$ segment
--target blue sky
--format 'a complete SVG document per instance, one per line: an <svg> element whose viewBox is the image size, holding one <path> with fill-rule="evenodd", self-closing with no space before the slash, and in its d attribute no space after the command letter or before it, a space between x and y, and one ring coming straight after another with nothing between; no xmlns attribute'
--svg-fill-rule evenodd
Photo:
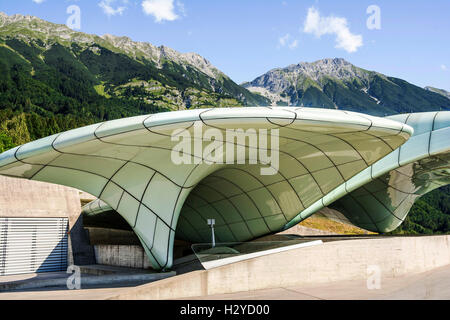
<svg viewBox="0 0 450 320"><path fill-rule="evenodd" d="M450 91L450 0L425 1L421 0L397 1L371 0L300 0L124 0L0 0L0 10L10 15L16 13L33 15L52 22L65 24L69 15L65 12L70 5L77 5L81 11L81 31L87 33L125 35L137 41L146 41L156 45L165 45L182 52L198 52L238 83L251 80L273 68L306 61L310 62L327 57L341 57L360 67L404 79L419 86L430 85ZM379 29L369 29L366 22L372 14L367 14L367 8L371 5L376 5L380 11Z"/></svg>

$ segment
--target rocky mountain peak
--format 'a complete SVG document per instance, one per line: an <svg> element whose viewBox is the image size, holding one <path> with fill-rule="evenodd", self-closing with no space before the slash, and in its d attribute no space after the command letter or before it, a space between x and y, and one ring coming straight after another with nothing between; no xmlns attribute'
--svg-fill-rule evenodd
<svg viewBox="0 0 450 320"><path fill-rule="evenodd" d="M445 97L450 99L450 92L443 89L440 89L429 86L426 86L424 89L428 91L430 91L441 95Z"/></svg>
<svg viewBox="0 0 450 320"><path fill-rule="evenodd" d="M431 88L422 89L410 84L403 80L389 77L379 73L362 69L341 58L330 58L311 62L303 62L282 68L273 69L250 82L245 82L243 86L252 92L257 93L271 100L272 105L309 106L345 109L355 111L370 111L374 114L384 115L392 113L392 109L396 112L411 112L414 105L417 110L422 110L425 105L430 109L446 109L450 104L449 95L443 90Z"/></svg>
<svg viewBox="0 0 450 320"><path fill-rule="evenodd" d="M38 37L45 41L51 40L52 43L57 42L76 43L82 46L91 45L96 43L126 54L134 58L141 57L154 62L157 66L161 67L163 59L172 61L182 65L188 65L196 69L217 80L218 76L222 77L226 76L216 68L207 60L201 56L195 53L181 53L173 49L163 45L157 47L147 42L140 42L134 41L126 36L118 36L107 34L100 37L79 32L73 30L64 25L56 24L45 21L33 16L26 16L18 14L9 16L5 12L0 12L0 28L3 28L3 34L10 36L16 36L27 41L29 39ZM32 34L22 33L23 28L30 30Z"/></svg>
<svg viewBox="0 0 450 320"><path fill-rule="evenodd" d="M306 62L303 62L296 65L291 65L286 68L282 69L275 69L275 71L280 71L290 73L294 75L301 75L309 77L316 81L320 80L323 77L328 77L340 79L340 80L347 79L354 77L361 77L365 74L363 72L344 59L340 58L327 58L310 63Z"/></svg>

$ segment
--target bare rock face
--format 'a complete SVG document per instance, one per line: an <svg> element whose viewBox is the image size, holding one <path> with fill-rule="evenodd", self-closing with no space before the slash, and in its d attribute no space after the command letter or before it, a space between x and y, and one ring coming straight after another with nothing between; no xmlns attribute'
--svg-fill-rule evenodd
<svg viewBox="0 0 450 320"><path fill-rule="evenodd" d="M291 86L306 79L309 79L315 82L318 82L325 77L341 80L350 80L356 78L367 81L369 72L356 67L342 58L335 58L333 59L324 59L312 63L304 62L291 65L285 68L280 68L274 69L250 82L245 84L244 87L263 87L274 93L280 93L287 90Z"/></svg>

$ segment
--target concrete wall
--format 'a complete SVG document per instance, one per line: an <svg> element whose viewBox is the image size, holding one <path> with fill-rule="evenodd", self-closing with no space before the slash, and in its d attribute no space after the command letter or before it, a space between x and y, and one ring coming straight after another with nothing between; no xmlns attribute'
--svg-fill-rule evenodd
<svg viewBox="0 0 450 320"><path fill-rule="evenodd" d="M116 299L168 299L192 297L289 286L318 284L346 280L357 280L366 281L368 276L368 266L375 265L379 267L383 277L395 277L427 271L442 266L450 264L450 236L434 236L430 237L402 237L352 240L328 242L318 246L303 248L274 254L232 264L209 270L195 271L131 289L113 298Z"/></svg>
<svg viewBox="0 0 450 320"><path fill-rule="evenodd" d="M141 245L94 245L95 259L97 264L115 266L135 268L142 269L147 269L151 268L149 260L143 249Z"/></svg>
<svg viewBox="0 0 450 320"><path fill-rule="evenodd" d="M54 184L15 178L0 176L0 217L23 218L68 218L70 232L69 241L68 264L90 264L94 262L93 251L89 244L82 226L80 192L76 189Z"/></svg>
<svg viewBox="0 0 450 320"><path fill-rule="evenodd" d="M58 185L23 179L11 178L0 176L0 217L27 217L32 218L47 217L65 217L69 218L69 224L71 228L76 222L81 212L80 198L78 190Z"/></svg>

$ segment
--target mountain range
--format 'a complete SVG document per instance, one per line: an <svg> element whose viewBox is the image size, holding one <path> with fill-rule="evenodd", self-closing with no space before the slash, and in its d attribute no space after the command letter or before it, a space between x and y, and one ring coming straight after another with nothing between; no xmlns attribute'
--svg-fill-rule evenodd
<svg viewBox="0 0 450 320"><path fill-rule="evenodd" d="M448 98L450 98L450 92L443 89L440 89L429 86L426 86L424 89L429 91L437 93L444 96Z"/></svg>
<svg viewBox="0 0 450 320"><path fill-rule="evenodd" d="M234 82L222 72L216 68L206 59L195 53L180 53L165 46L156 47L149 43L133 41L127 37L118 37L111 35L97 36L74 31L64 25L54 24L32 16L15 15L10 16L0 12L0 37L3 54L16 62L21 62L26 69L39 72L44 64L58 72L74 77L80 76L89 81L91 86L96 89L97 93L106 97L122 97L126 91L133 96L143 97L144 101L157 107L173 110L202 106L265 105L268 101L263 97L251 93ZM77 74L67 74L67 67Z"/></svg>
<svg viewBox="0 0 450 320"><path fill-rule="evenodd" d="M271 70L250 82L241 85L253 92L258 93L270 99L272 105L307 106L342 109L381 116L401 113L440 110L450 110L450 97L434 89L424 89L397 78L387 76L374 71L369 71L355 66L343 59L337 58L333 59L325 59L310 63L305 62Z"/></svg>

